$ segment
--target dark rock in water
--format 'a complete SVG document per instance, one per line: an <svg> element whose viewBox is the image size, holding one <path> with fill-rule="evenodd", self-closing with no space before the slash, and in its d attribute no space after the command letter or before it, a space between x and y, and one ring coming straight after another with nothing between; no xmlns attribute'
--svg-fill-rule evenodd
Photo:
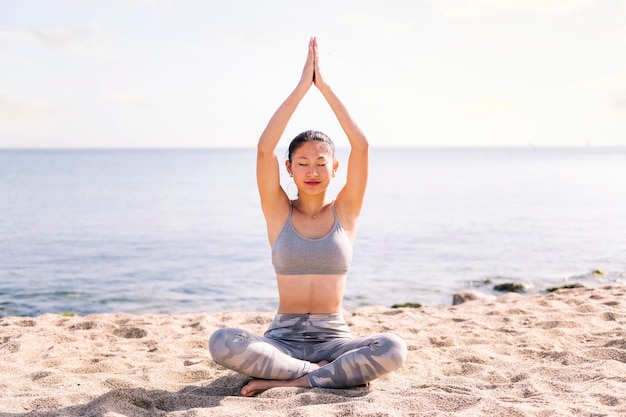
<svg viewBox="0 0 626 417"><path fill-rule="evenodd" d="M479 300L492 300L496 298L495 296L473 291L461 291L453 295L453 299L452 304L454 305L458 305L468 301Z"/></svg>
<svg viewBox="0 0 626 417"><path fill-rule="evenodd" d="M546 292L553 292L562 289L569 289L580 288L584 288L584 285L577 283L573 283L575 284L564 284L564 285L547 288Z"/></svg>
<svg viewBox="0 0 626 417"><path fill-rule="evenodd" d="M418 308L422 307L422 305L418 303L412 303L408 302L410 303L396 304L392 305L391 309L392 308Z"/></svg>
<svg viewBox="0 0 626 417"><path fill-rule="evenodd" d="M515 283L507 283L495 285L493 288L495 291L504 292L509 292L524 293L528 291L532 286L531 284L522 282Z"/></svg>
<svg viewBox="0 0 626 417"><path fill-rule="evenodd" d="M481 280L473 280L467 281L464 283L466 286L473 287L482 287L486 285L494 283L494 279L490 277L486 278Z"/></svg>

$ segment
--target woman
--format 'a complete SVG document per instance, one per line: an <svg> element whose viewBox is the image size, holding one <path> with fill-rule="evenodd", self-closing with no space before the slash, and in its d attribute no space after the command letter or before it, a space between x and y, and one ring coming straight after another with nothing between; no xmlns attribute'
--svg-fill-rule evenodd
<svg viewBox="0 0 626 417"><path fill-rule="evenodd" d="M260 138L257 150L257 182L278 284L279 306L274 320L263 337L238 329L224 328L217 331L210 337L209 348L214 360L225 367L253 378L240 392L245 396L252 396L270 388L279 386L345 388L359 386L400 367L405 360L407 351L405 342L393 333L353 339L341 313L348 269L351 263L353 246L367 182L368 166L368 141L324 79L319 68L316 38L311 38L306 62L299 84L274 114ZM321 132L307 131L297 136L290 145L286 167L298 190L298 198L291 201L281 186L276 148L290 118L301 100L313 84L318 88L335 114L351 144L346 183L333 202L326 193L338 167L332 141Z"/></svg>

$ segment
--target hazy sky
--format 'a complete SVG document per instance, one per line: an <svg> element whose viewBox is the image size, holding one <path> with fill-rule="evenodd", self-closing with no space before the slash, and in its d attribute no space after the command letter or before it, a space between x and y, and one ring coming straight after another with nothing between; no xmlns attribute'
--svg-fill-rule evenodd
<svg viewBox="0 0 626 417"><path fill-rule="evenodd" d="M626 145L626 0L489 0L343 1L249 0L220 1L76 0L0 0L0 148L185 147L254 146L269 117L297 83L306 55L309 36L317 35L324 74L375 146L491 146ZM287 128L286 138L310 127L328 132L341 147L346 141L318 91L311 90Z"/></svg>

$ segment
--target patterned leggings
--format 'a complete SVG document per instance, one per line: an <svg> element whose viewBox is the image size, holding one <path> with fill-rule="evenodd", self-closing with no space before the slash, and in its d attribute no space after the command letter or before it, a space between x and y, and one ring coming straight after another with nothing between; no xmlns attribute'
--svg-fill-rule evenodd
<svg viewBox="0 0 626 417"><path fill-rule="evenodd" d="M399 368L404 363L407 353L406 343L397 335L388 333L353 339L347 324L341 314L277 314L264 336L255 335L245 330L230 328L219 329L209 339L209 350L215 362L229 369L254 378L278 380L291 380L307 375L310 387L337 388L347 388L361 385ZM329 364L310 372L310 364L328 360Z"/></svg>

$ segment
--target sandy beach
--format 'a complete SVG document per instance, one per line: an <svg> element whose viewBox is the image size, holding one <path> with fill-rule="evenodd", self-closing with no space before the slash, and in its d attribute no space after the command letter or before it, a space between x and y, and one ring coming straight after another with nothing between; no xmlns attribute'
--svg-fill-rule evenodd
<svg viewBox="0 0 626 417"><path fill-rule="evenodd" d="M564 289L550 294L527 296L511 293L495 299L479 299L448 307L402 308L368 307L344 312L355 336L391 331L406 339L410 353L402 369L373 382L369 388L338 390L283 388L271 389L254 398L239 397L238 392L247 379L215 365L207 350L207 338L217 327L238 326L262 334L274 313L223 313L172 315L149 315L103 314L80 317L48 314L37 317L5 317L0 320L0 417L17 416L444 416L626 416L626 287Z"/></svg>

